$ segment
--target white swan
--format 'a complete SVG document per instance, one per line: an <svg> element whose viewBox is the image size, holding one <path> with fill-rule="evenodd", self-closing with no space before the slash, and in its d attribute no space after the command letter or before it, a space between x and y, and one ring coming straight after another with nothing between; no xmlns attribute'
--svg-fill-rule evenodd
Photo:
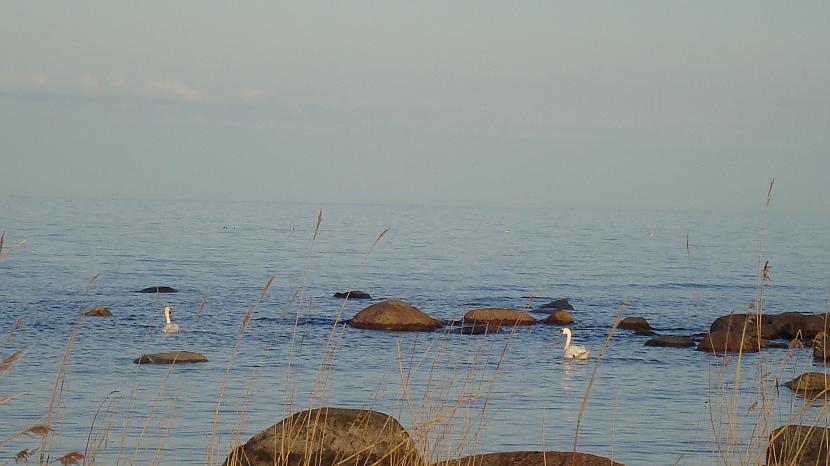
<svg viewBox="0 0 830 466"><path fill-rule="evenodd" d="M171 312L170 306L165 306L164 310L165 316L165 324L160 331L165 334L171 334L179 332L179 328L178 324L172 323L170 316L170 310Z"/></svg>
<svg viewBox="0 0 830 466"><path fill-rule="evenodd" d="M589 359L589 351L585 347L576 345L572 346L570 345L571 339L571 332L569 328L564 328L560 330L560 335L565 335L566 339L565 346L562 354L562 358L569 359Z"/></svg>

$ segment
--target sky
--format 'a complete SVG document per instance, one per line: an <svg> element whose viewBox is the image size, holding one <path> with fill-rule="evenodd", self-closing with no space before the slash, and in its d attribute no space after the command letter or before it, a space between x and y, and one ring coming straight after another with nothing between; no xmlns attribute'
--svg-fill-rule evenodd
<svg viewBox="0 0 830 466"><path fill-rule="evenodd" d="M640 209L755 210L762 208L771 178L776 177L773 206L780 211L830 212L830 1L584 1L254 2L180 1L96 2L5 2L0 11L0 197L237 200L285 202Z"/></svg>

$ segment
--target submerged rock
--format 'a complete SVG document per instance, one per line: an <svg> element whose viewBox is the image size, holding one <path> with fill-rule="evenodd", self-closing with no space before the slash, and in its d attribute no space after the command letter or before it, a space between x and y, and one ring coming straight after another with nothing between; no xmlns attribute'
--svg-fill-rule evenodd
<svg viewBox="0 0 830 466"><path fill-rule="evenodd" d="M669 335L663 335L665 336L660 336L650 339L644 343L644 346L657 347L674 347L678 348L695 347L695 342L690 338L685 336Z"/></svg>
<svg viewBox="0 0 830 466"><path fill-rule="evenodd" d="M647 336L653 336L658 334L654 331L650 329L640 328L637 329L633 331L636 335Z"/></svg>
<svg viewBox="0 0 830 466"><path fill-rule="evenodd" d="M423 466L424 462L409 435L397 420L391 416L376 411L338 408L319 408L299 412L262 431L234 450L224 462L222 466L305 466L310 465L375 466Z"/></svg>
<svg viewBox="0 0 830 466"><path fill-rule="evenodd" d="M651 329L651 327L646 319L642 317L636 316L627 317L622 320L619 325L619 328L623 329L634 330L643 329L647 330Z"/></svg>
<svg viewBox="0 0 830 466"><path fill-rule="evenodd" d="M148 354L143 355L133 361L136 364L177 364L190 363L207 362L208 360L205 355L196 352L182 351L177 352L172 352Z"/></svg>
<svg viewBox="0 0 830 466"><path fill-rule="evenodd" d="M406 302L398 300L386 300L369 306L357 313L348 323L351 327L363 329L395 331L428 331L443 327L442 322L431 317Z"/></svg>
<svg viewBox="0 0 830 466"><path fill-rule="evenodd" d="M337 292L332 296L336 298L355 299L372 299L369 293L364 291L358 290L350 290L346 292Z"/></svg>
<svg viewBox="0 0 830 466"><path fill-rule="evenodd" d="M142 289L137 291L139 293L175 293L179 291L171 287L167 286L156 286L154 287L150 287Z"/></svg>
<svg viewBox="0 0 830 466"><path fill-rule="evenodd" d="M112 312L108 308L100 306L98 306L89 310L84 313L85 316L93 316L108 317L112 316Z"/></svg>
<svg viewBox="0 0 830 466"><path fill-rule="evenodd" d="M490 323L481 324L465 325L452 331L456 334L473 335L477 335L497 333L501 333L501 328L499 325Z"/></svg>
<svg viewBox="0 0 830 466"><path fill-rule="evenodd" d="M549 316L542 321L543 323L557 325L569 325L574 323L571 313L565 310L557 310L549 315Z"/></svg>
<svg viewBox="0 0 830 466"><path fill-rule="evenodd" d="M830 457L827 452L830 447L830 429L809 425L787 425L776 429L771 433L766 452L766 461L768 465L806 466L825 465L830 463Z"/></svg>
<svg viewBox="0 0 830 466"><path fill-rule="evenodd" d="M808 394L816 394L820 393L828 388L828 382L830 382L830 375L825 373L813 372L808 372L799 376L792 380L788 381L785 385L792 390L798 392Z"/></svg>
<svg viewBox="0 0 830 466"><path fill-rule="evenodd" d="M430 466L625 466L621 463L613 462L608 458L586 453L580 453L552 451L514 451L482 454L443 461Z"/></svg>
<svg viewBox="0 0 830 466"><path fill-rule="evenodd" d="M464 321L474 323L491 323L508 326L523 325L528 325L536 323L535 319L527 313L511 309L497 308L482 308L468 311L464 316Z"/></svg>

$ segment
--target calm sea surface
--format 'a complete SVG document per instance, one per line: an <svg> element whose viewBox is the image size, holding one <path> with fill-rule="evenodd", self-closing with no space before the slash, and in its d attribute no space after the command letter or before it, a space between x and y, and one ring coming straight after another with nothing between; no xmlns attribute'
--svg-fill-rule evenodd
<svg viewBox="0 0 830 466"><path fill-rule="evenodd" d="M418 437L433 460L460 453L534 449L571 449L581 402L596 361L566 362L559 358L563 342L556 327L540 324L497 335L474 336L434 333L388 333L333 327L340 311L346 320L372 301L400 298L439 319L452 320L474 307L530 308L563 296L575 306L574 339L597 355L624 298L630 301L623 314L645 316L660 333L688 335L706 330L713 318L731 311L744 312L756 295L759 260L770 260L772 278L764 292L764 311L824 312L830 285L830 218L805 215L715 213L325 205L317 243L311 244L319 206L282 204L61 200L0 200L0 228L6 232L6 246L24 239L27 244L0 263L0 358L20 349L26 351L12 370L0 377L0 397L25 392L24 396L0 405L0 465L23 448L38 448L39 437L13 435L40 421L47 412L60 360L77 323L77 333L53 414L52 458L86 448L88 436L99 442L98 464L205 464L219 394L225 387L216 427L221 462L235 431L242 441L294 411L317 405L372 408L394 415ZM618 330L601 362L580 427L579 450L609 456L630 465L667 464L718 464L721 455L739 463L768 426L780 425L806 401L774 386L806 370L820 370L806 349L795 352L782 370L786 349L746 356L741 363L741 383L733 384L737 361L684 349L643 347L647 338ZM188 366L137 366L131 361L142 353L182 349L205 353L211 362ZM161 335L163 305L169 304L182 331L177 337ZM375 300L345 302L330 295L346 289L368 290ZM79 313L98 304L110 308L115 317L78 319ZM173 286L177 294L137 294L134 290L156 285ZM254 316L241 341L238 337L244 313L253 308ZM320 371L327 343L337 351L332 363ZM261 303L256 303L269 276L276 278ZM727 424L735 392L734 433ZM19 317L23 324L13 337L6 337ZM388 227L392 228L367 255L377 236Z"/></svg>

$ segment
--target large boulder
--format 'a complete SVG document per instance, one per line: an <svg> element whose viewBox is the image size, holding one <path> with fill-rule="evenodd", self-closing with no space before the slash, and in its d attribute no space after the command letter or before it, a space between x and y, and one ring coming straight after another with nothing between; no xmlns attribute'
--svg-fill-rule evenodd
<svg viewBox="0 0 830 466"><path fill-rule="evenodd" d="M507 326L526 325L537 323L535 319L527 313L511 309L497 308L482 308L468 311L464 316L463 320L468 323L490 323Z"/></svg>
<svg viewBox="0 0 830 466"><path fill-rule="evenodd" d="M823 465L830 464L830 456L828 452L830 445L830 429L809 425L786 425L776 429L771 433L766 452L766 461L768 465L807 466Z"/></svg>
<svg viewBox="0 0 830 466"><path fill-rule="evenodd" d="M395 418L377 411L337 408L319 408L299 412L262 431L231 452L222 466L298 466L319 465L366 466L370 465L387 466L421 466L425 463L409 435Z"/></svg>
<svg viewBox="0 0 830 466"><path fill-rule="evenodd" d="M647 330L652 328L651 327L646 319L642 317L636 316L627 317L622 320L619 325L619 328L623 329L634 330L643 329Z"/></svg>
<svg viewBox="0 0 830 466"><path fill-rule="evenodd" d="M571 313L565 310L558 310L553 312L541 322L556 325L568 325L573 324L574 321Z"/></svg>
<svg viewBox="0 0 830 466"><path fill-rule="evenodd" d="M707 333L698 345L697 350L713 353L736 352L758 352L760 348L757 340L751 337L746 336L742 339L740 334L724 331L718 331Z"/></svg>
<svg viewBox="0 0 830 466"><path fill-rule="evenodd" d="M511 452L488 453L448 460L433 464L432 466L625 466L621 463L614 462L608 458L586 453L580 453L553 451L515 451Z"/></svg>
<svg viewBox="0 0 830 466"><path fill-rule="evenodd" d="M387 300L370 305L359 312L348 322L350 326L363 329L395 331L428 331L443 327L442 322L431 317L406 302L398 300Z"/></svg>
<svg viewBox="0 0 830 466"><path fill-rule="evenodd" d="M143 293L175 293L178 291L172 287L166 286L153 286L155 287L150 287L139 290L136 292Z"/></svg>
<svg viewBox="0 0 830 466"><path fill-rule="evenodd" d="M830 375L825 373L813 372L807 372L786 383L785 385L792 390L796 392L808 394L818 394L824 392L830 384Z"/></svg>
<svg viewBox="0 0 830 466"><path fill-rule="evenodd" d="M803 315L801 321L801 327L800 329L803 336L811 339L821 333L830 333L830 320L827 319L828 314L818 314L816 315Z"/></svg>
<svg viewBox="0 0 830 466"><path fill-rule="evenodd" d="M745 314L730 314L716 319L710 326L710 332L728 332L739 335L745 332L745 335L769 339L778 337L779 331L779 327L777 322L771 315Z"/></svg>
<svg viewBox="0 0 830 466"><path fill-rule="evenodd" d="M190 363L207 362L208 360L204 354L186 351L180 351L178 352L173 352L146 354L136 358L133 362L136 364L179 364Z"/></svg>
<svg viewBox="0 0 830 466"><path fill-rule="evenodd" d="M91 309L85 312L83 316L98 317L108 317L112 316L112 312L105 307L99 306Z"/></svg>
<svg viewBox="0 0 830 466"><path fill-rule="evenodd" d="M801 331L803 314L797 312L787 312L771 316L773 325L778 329L778 337L790 338L790 339L798 337L801 338L805 338Z"/></svg>
<svg viewBox="0 0 830 466"><path fill-rule="evenodd" d="M367 292L359 290L350 290L345 292L337 292L332 296L336 298L353 299L372 299L371 295Z"/></svg>
<svg viewBox="0 0 830 466"><path fill-rule="evenodd" d="M671 347L682 348L695 346L694 342L691 338L684 336L667 335L663 336L658 336L649 340L644 343L644 346L657 347Z"/></svg>

